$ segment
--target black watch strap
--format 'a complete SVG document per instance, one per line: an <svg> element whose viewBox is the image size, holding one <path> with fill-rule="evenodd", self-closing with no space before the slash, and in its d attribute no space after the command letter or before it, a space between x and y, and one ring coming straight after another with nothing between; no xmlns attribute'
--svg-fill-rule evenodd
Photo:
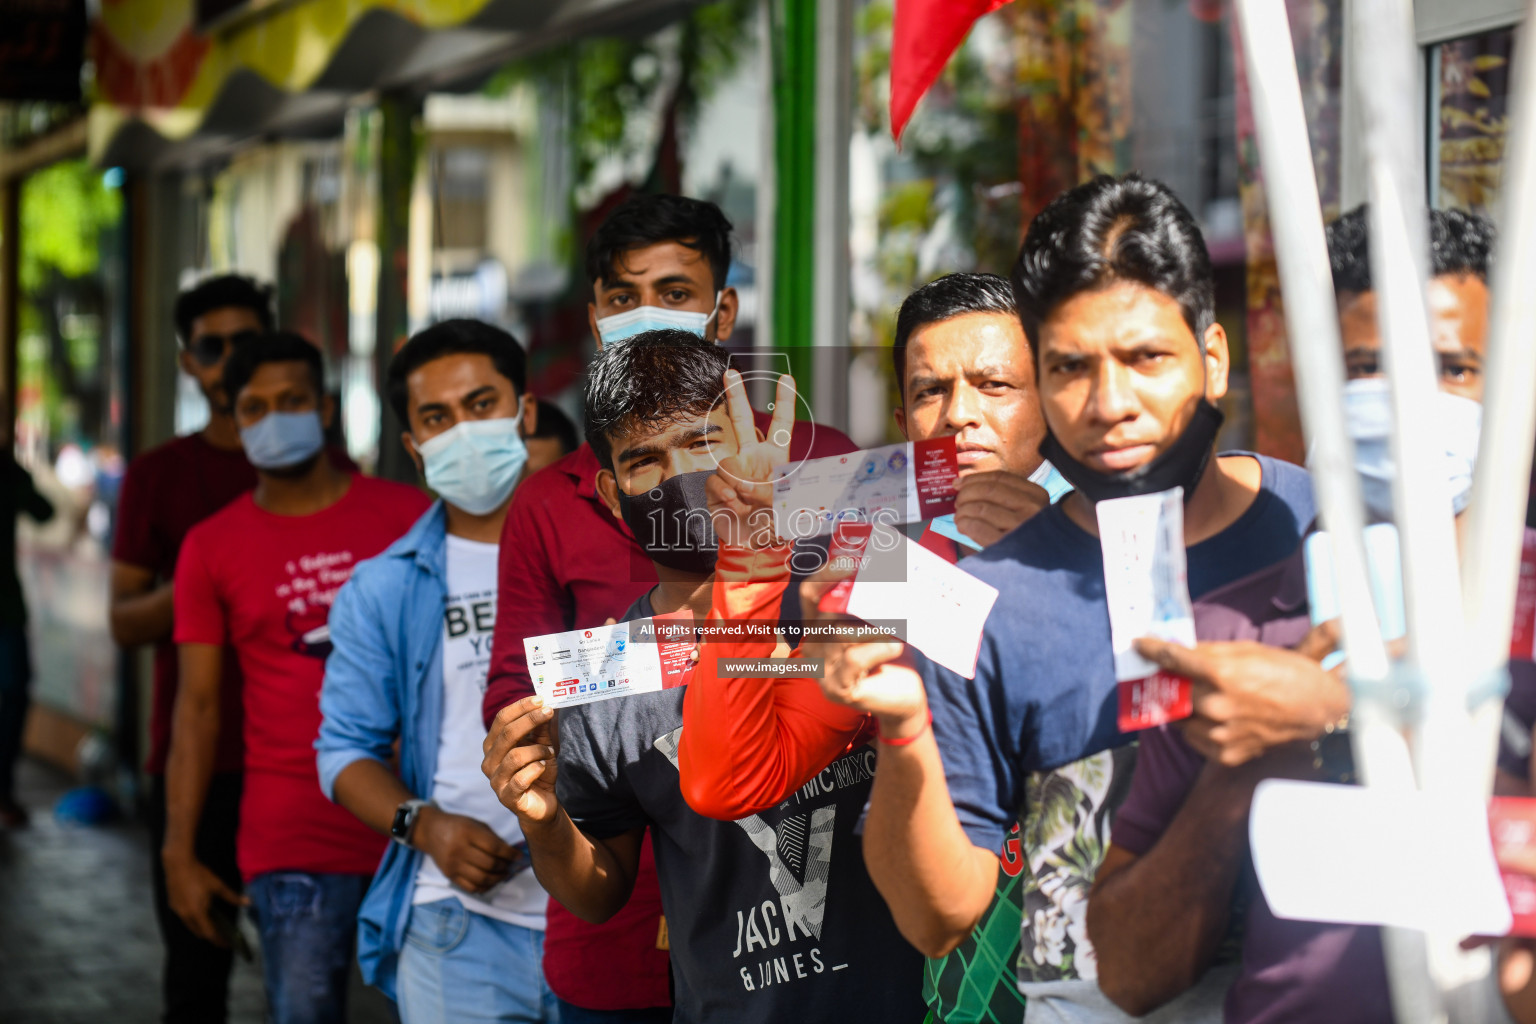
<svg viewBox="0 0 1536 1024"><path fill-rule="evenodd" d="M391 839L404 845L409 845L412 833L421 808L428 805L430 801L417 798L412 798L402 802L397 808L390 830Z"/></svg>

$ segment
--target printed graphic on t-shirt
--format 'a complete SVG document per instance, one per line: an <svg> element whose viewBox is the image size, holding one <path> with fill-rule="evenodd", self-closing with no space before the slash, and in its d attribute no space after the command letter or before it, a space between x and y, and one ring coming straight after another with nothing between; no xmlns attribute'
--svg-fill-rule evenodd
<svg viewBox="0 0 1536 1024"><path fill-rule="evenodd" d="M762 854L768 881L780 898L729 909L736 921L736 939L732 954L743 988L749 992L792 983L849 967L847 963L829 963L817 942L822 939L836 825L838 790L872 782L876 754L866 745L839 758L773 811L745 817L735 822ZM652 745L677 768L681 727L657 738Z"/></svg>
<svg viewBox="0 0 1536 1024"><path fill-rule="evenodd" d="M1020 983L1072 980L1097 980L1097 963L1086 929L1087 896L1109 843L1114 814L1128 793L1136 755L1136 745L1126 745L1101 752L1058 768L1028 775L1022 832L1026 860L1024 880L1024 909L1018 970Z"/></svg>
<svg viewBox="0 0 1536 1024"><path fill-rule="evenodd" d="M477 667L482 671L478 672L480 689L484 691L494 629L497 591L493 588L471 591L461 594L449 594L445 601L444 622L444 637L447 656L444 667L447 673L466 672Z"/></svg>
<svg viewBox="0 0 1536 1024"><path fill-rule="evenodd" d="M306 555L285 563L286 580L276 587L276 596L285 603L285 627L292 638L288 644L293 651L301 655L323 661L329 656L332 646L328 624L328 615L337 593L350 577L354 564L354 554L350 550Z"/></svg>

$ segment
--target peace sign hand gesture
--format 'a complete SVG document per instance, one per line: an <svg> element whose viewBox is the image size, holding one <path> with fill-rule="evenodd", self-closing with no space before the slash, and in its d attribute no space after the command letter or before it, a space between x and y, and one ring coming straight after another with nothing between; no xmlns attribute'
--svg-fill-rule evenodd
<svg viewBox="0 0 1536 1024"><path fill-rule="evenodd" d="M727 411L739 444L737 455L722 459L706 487L711 517L722 546L762 548L775 543L772 511L773 487L787 462L793 428L796 394L793 377L781 374L777 382L773 412L766 438L758 433L740 372L728 369L723 378Z"/></svg>

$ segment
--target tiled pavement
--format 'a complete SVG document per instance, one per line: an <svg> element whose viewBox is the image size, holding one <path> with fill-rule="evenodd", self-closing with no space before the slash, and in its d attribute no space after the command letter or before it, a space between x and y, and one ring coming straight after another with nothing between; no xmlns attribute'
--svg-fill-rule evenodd
<svg viewBox="0 0 1536 1024"><path fill-rule="evenodd" d="M19 770L19 799L33 811L32 825L21 831L0 830L0 1023L11 1024L150 1024L159 1020L161 948L150 898L148 838L143 825L126 822L91 828L58 825L50 808L70 784L69 779L39 764L24 761ZM231 994L231 1024L259 1024L265 1018L259 964L237 963ZM394 1019L388 1001L355 978L349 1024L384 1024Z"/></svg>

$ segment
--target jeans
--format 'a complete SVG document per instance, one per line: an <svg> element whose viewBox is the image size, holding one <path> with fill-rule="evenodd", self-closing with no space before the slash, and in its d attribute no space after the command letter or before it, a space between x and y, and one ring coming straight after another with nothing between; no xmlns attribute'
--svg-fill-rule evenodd
<svg viewBox="0 0 1536 1024"><path fill-rule="evenodd" d="M560 1024L671 1024L674 1010L670 1007L659 1007L613 1010L595 1010L579 1007L559 999L560 1015Z"/></svg>
<svg viewBox="0 0 1536 1024"><path fill-rule="evenodd" d="M21 751L21 742L30 701L31 665L27 633L24 625L0 626L0 801L14 800L14 768Z"/></svg>
<svg viewBox="0 0 1536 1024"><path fill-rule="evenodd" d="M190 930L168 906L164 869L159 854L164 839L166 788L163 775L152 778L150 807L151 859L155 909L166 953L162 984L165 1007L163 1018L164 1024L222 1024L227 1018L228 987L233 961L232 950L205 941ZM237 892L243 887L236 860L236 837L243 776L235 772L212 775L195 840L196 857Z"/></svg>
<svg viewBox="0 0 1536 1024"><path fill-rule="evenodd" d="M560 1017L555 998L542 974L543 933L466 910L457 898L449 898L412 908L398 964L397 986L402 1024L456 1024L460 1022L521 1022L528 1024L558 1024Z"/></svg>
<svg viewBox="0 0 1536 1024"><path fill-rule="evenodd" d="M345 1024L350 967L355 953L358 911L371 876L280 871L258 875L247 884L251 914L260 936L265 986L271 1024Z"/></svg>

